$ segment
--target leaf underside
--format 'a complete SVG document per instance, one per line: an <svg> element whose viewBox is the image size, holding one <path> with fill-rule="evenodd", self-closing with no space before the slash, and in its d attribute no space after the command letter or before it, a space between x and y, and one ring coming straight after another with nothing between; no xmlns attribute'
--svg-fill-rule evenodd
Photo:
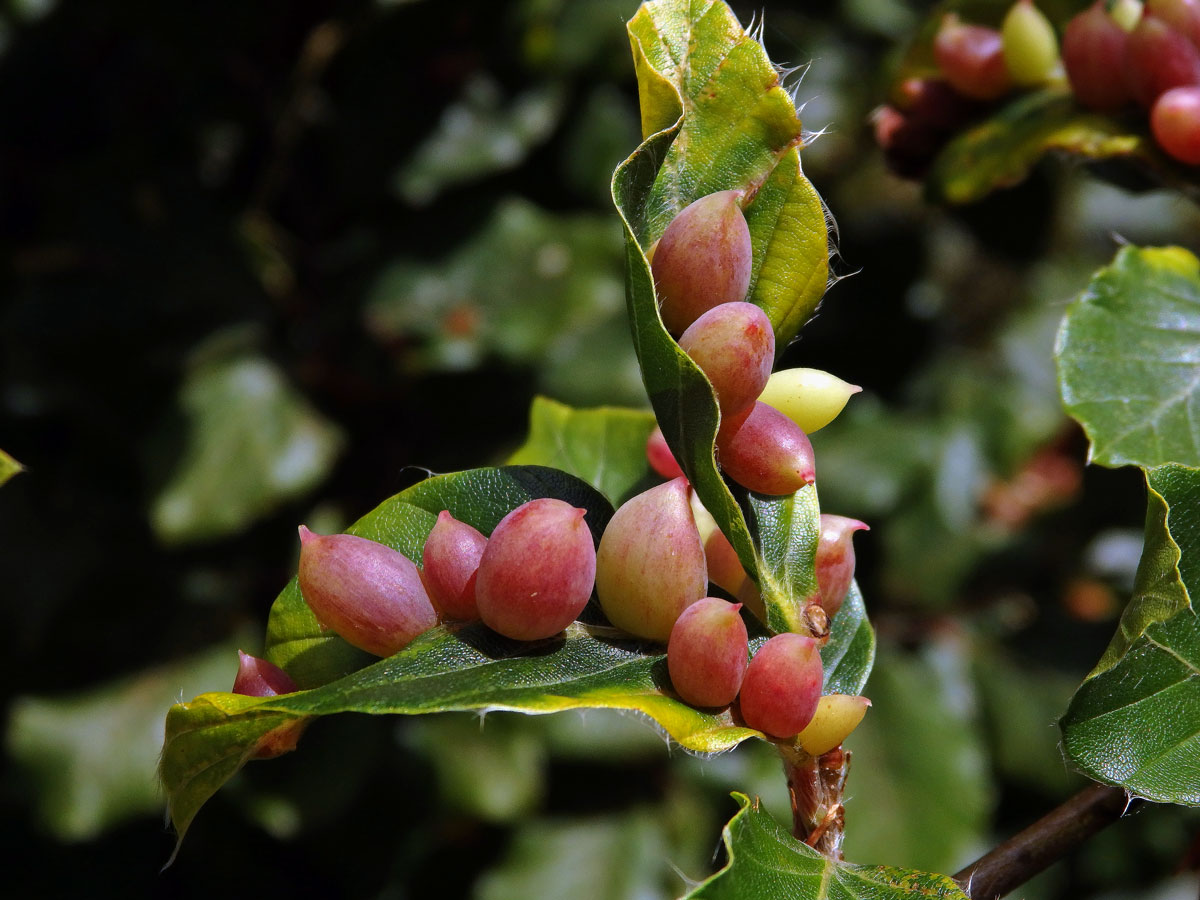
<svg viewBox="0 0 1200 900"><path fill-rule="evenodd" d="M1200 503L1200 470L1170 464L1148 472L1148 505L1145 548L1136 581L1134 596L1122 618L1120 628L1096 669L1077 691L1060 723L1065 753L1090 778L1124 787L1136 795L1163 802L1200 806L1200 620L1190 599L1200 587L1200 523L1194 513Z"/></svg>

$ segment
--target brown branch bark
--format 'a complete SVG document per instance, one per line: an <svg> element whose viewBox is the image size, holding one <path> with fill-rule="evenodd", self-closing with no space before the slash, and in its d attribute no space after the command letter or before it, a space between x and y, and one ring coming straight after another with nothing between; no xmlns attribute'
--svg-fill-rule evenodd
<svg viewBox="0 0 1200 900"><path fill-rule="evenodd" d="M1034 823L953 876L972 900L995 900L1006 895L1075 849L1092 836L1118 819L1140 800L1131 800L1122 788L1096 784L1086 788Z"/></svg>
<svg viewBox="0 0 1200 900"><path fill-rule="evenodd" d="M812 757L801 749L780 744L779 749L787 778L793 816L793 835L831 859L841 860L844 834L844 809L842 803L851 754L839 747L819 757Z"/></svg>

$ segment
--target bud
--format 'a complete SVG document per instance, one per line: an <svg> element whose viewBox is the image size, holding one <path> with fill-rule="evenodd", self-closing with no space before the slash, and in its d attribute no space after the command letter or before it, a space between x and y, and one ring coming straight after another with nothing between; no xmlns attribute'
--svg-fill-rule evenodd
<svg viewBox="0 0 1200 900"><path fill-rule="evenodd" d="M1189 38L1193 44L1200 46L1200 0L1145 0L1145 13L1161 20Z"/></svg>
<svg viewBox="0 0 1200 900"><path fill-rule="evenodd" d="M834 420L845 407L850 397L863 389L824 371L811 368L794 368L773 373L758 399L785 414L797 424L809 436Z"/></svg>
<svg viewBox="0 0 1200 900"><path fill-rule="evenodd" d="M1124 68L1130 29L1124 28L1107 13L1104 0L1097 0L1091 7L1076 15L1069 21L1064 31L1062 43L1062 57L1072 91L1080 104L1095 111L1115 111L1129 102L1130 96L1124 76Z"/></svg>
<svg viewBox="0 0 1200 900"><path fill-rule="evenodd" d="M684 474L668 445L660 428L656 426L647 439L646 451L647 459L652 469L664 478L671 479L683 476Z"/></svg>
<svg viewBox="0 0 1200 900"><path fill-rule="evenodd" d="M596 552L590 531L584 520L587 511L553 498L539 498L520 505L504 517L493 531L482 554L476 581L476 597L479 615L487 626L510 638L528 641L551 637L566 628L582 612L590 597L596 574Z"/></svg>
<svg viewBox="0 0 1200 900"><path fill-rule="evenodd" d="M1003 21L1001 30L1005 63L1014 82L1018 85L1028 87L1038 86L1051 79L1059 68L1060 60L1057 40L1053 26L1047 17L1029 0L1018 0L1010 8Z"/></svg>
<svg viewBox="0 0 1200 900"><path fill-rule="evenodd" d="M745 300L753 265L750 233L739 204L741 191L729 190L708 195L697 200L681 211L668 226L654 249L652 268L662 319L667 329L674 334L680 334L705 311L723 303Z"/></svg>
<svg viewBox="0 0 1200 900"><path fill-rule="evenodd" d="M801 613L801 620L810 635L819 640L827 637L830 632L830 616L819 604L810 602L805 605Z"/></svg>
<svg viewBox="0 0 1200 900"><path fill-rule="evenodd" d="M956 90L969 97L981 100L997 100L1011 89L1011 81L1004 59L1002 37L998 31L983 26L964 24L955 13L947 13L943 18L933 44L934 56L944 76Z"/></svg>
<svg viewBox="0 0 1200 900"><path fill-rule="evenodd" d="M488 538L471 526L454 518L449 512L444 510L439 515L425 542L422 557L424 566L421 576L431 601L442 617L466 621L479 619L475 596L476 574Z"/></svg>
<svg viewBox="0 0 1200 900"><path fill-rule="evenodd" d="M1200 165L1200 85L1174 88L1163 93L1156 101L1151 111L1151 131L1160 147L1168 154L1179 161L1192 165Z"/></svg>
<svg viewBox="0 0 1200 900"><path fill-rule="evenodd" d="M1125 81L1131 95L1143 107L1150 108L1160 95L1172 88L1200 84L1200 51L1185 35L1159 19L1147 14L1129 36L1125 59Z"/></svg>
<svg viewBox="0 0 1200 900"><path fill-rule="evenodd" d="M812 719L817 708L823 684L823 670L816 640L810 637L794 633L783 633L773 637L763 644L748 665L739 696L740 711L745 724L775 738L789 738L803 730Z"/></svg>
<svg viewBox="0 0 1200 900"><path fill-rule="evenodd" d="M667 651L668 669L674 689L686 703L700 707L725 707L737 697L748 663L748 634L739 612L742 604L732 604L720 598L705 597L690 605L680 614L670 633Z"/></svg>
<svg viewBox="0 0 1200 900"><path fill-rule="evenodd" d="M618 509L606 527L597 552L596 587L601 606L613 625L639 637L666 643L676 620L684 609L707 594L707 574L703 547L688 498L689 490L686 480L681 477L646 491L630 499Z"/></svg>
<svg viewBox="0 0 1200 900"><path fill-rule="evenodd" d="M415 638L436 624L437 616L423 586L417 567L401 553L380 543L348 534L320 536L301 525L299 529L301 541L299 584L304 599L320 623L354 646L381 657L389 656L401 650Z"/></svg>
<svg viewBox="0 0 1200 900"><path fill-rule="evenodd" d="M717 396L722 415L734 414L752 405L762 392L771 374L775 350L775 339L770 320L762 309L752 303L734 302L719 305L702 314L680 336L679 345L707 376Z"/></svg>
<svg viewBox="0 0 1200 900"><path fill-rule="evenodd" d="M238 650L239 666L232 689L233 693L249 696L266 697L296 692L299 688L284 670L265 660L250 655Z"/></svg>
<svg viewBox="0 0 1200 900"><path fill-rule="evenodd" d="M815 757L823 754L841 745L860 723L871 703L866 697L837 694L821 696L811 722L798 734L797 741L806 752Z"/></svg>
<svg viewBox="0 0 1200 900"><path fill-rule="evenodd" d="M254 657L239 650L239 666L232 690L235 694L258 697L268 697L295 692L299 689L293 680L280 668L265 660ZM308 720L302 719L273 728L261 736L256 742L251 758L260 759L273 758L295 749Z"/></svg>
<svg viewBox="0 0 1200 900"><path fill-rule="evenodd" d="M1132 32L1140 21L1146 6L1141 0L1099 0L1099 4L1104 6L1107 13L1118 26L1126 32Z"/></svg>
<svg viewBox="0 0 1200 900"><path fill-rule="evenodd" d="M730 437L718 436L719 462L725 473L749 490L770 495L788 495L815 480L814 456L812 446L807 436L791 419L760 400L739 429Z"/></svg>
<svg viewBox="0 0 1200 900"><path fill-rule="evenodd" d="M820 519L820 530L815 563L819 603L831 619L840 608L849 589L854 575L856 559L852 539L855 532L870 529L867 525L859 520L831 514L821 514Z"/></svg>

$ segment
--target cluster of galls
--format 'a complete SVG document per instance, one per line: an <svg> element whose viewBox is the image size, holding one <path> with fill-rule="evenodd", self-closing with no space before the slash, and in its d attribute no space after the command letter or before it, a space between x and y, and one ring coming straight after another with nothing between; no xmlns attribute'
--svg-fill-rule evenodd
<svg viewBox="0 0 1200 900"><path fill-rule="evenodd" d="M892 169L903 176L920 177L946 140L1014 91L1066 80L1079 104L1094 111L1114 113L1136 105L1149 112L1151 134L1164 152L1180 162L1200 166L1200 0L1099 0L1072 18L1063 31L1061 49L1053 25L1030 0L1017 0L1007 13L1000 30L961 22L954 13L944 16L932 47L941 77L907 79L900 85L896 105L879 108L874 116L875 135Z"/></svg>
<svg viewBox="0 0 1200 900"><path fill-rule="evenodd" d="M507 638L529 642L554 637L579 617L594 592L611 625L639 639L666 644L668 669L675 693L685 702L700 708L736 707L744 724L777 738L792 738L813 755L835 748L860 721L869 702L860 696L822 695L823 669L819 652L830 622L849 590L855 564L852 535L866 525L841 516L823 515L816 557L818 592L809 602L822 626L813 634L783 633L768 639L751 659L743 604L763 619L762 599L730 543L701 505L657 429L646 447L652 466L670 480L629 499L616 510L596 547L582 510L554 498L534 499L509 512L487 536L442 510L423 545L421 568L395 549L351 534L320 536L300 526L299 590L319 623L355 646L379 656L391 656L440 621L479 621ZM678 215L655 247L652 264L664 322L714 386L723 420L716 444L720 465L728 475L754 492L787 495L813 481L813 450L806 433L832 421L857 388L818 370L796 369L771 375L775 334L762 309L744 301L752 262L749 230L739 205L741 193L727 190L698 200ZM244 655L234 691L263 697L296 689L286 674L269 663ZM710 580L738 602L708 595Z"/></svg>

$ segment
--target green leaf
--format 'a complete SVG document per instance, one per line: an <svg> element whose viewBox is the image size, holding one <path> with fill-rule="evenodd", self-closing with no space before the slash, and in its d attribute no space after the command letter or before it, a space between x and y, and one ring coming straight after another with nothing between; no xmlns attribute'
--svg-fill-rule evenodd
<svg viewBox="0 0 1200 900"><path fill-rule="evenodd" d="M207 694L170 709L161 770L173 822L181 837L201 804L254 755L258 742L273 729L296 725L313 716L345 712L400 714L477 710L509 710L537 714L573 709L606 708L641 712L687 751L717 753L762 733L735 724L729 711L697 710L671 695L662 646L608 637L609 629L575 624L560 638L531 643L508 640L478 624L452 629L440 626L424 634L399 653L321 687L277 698L249 698L226 694ZM833 635L822 652L828 692L859 693L873 657L873 637L856 590L851 592L834 622ZM399 521L419 507L392 499L356 526L356 531L382 528L381 519L399 526L398 537L408 530ZM439 489L447 495L479 482L443 476ZM495 480L525 469L481 470ZM292 661L304 665L302 655Z"/></svg>
<svg viewBox="0 0 1200 900"><path fill-rule="evenodd" d="M24 470L24 466L6 452L0 449L0 485L2 485L15 475Z"/></svg>
<svg viewBox="0 0 1200 900"><path fill-rule="evenodd" d="M237 668L235 646L224 645L196 656L70 695L18 697L14 700L6 730L5 742L13 760L37 787L35 802L39 819L62 841L87 841L117 824L139 816L156 815L162 806L155 779L159 745L163 738L163 712L182 695L222 688L231 684Z"/></svg>
<svg viewBox="0 0 1200 900"><path fill-rule="evenodd" d="M1160 801L1200 806L1200 621L1190 599L1200 588L1200 521L1196 513L1200 499L1200 470L1171 464L1149 471L1145 550L1138 570L1134 595L1123 616L1118 632L1098 665L1076 692L1061 723L1065 753L1081 771L1094 779L1121 786L1132 793Z"/></svg>
<svg viewBox="0 0 1200 900"><path fill-rule="evenodd" d="M425 540L442 509L488 535L509 510L538 497L554 497L588 510L586 520L597 542L613 512L611 504L593 488L569 474L539 466L512 466L497 468L483 468L431 477L386 500L346 531L388 545L420 564ZM325 684L362 667L373 658L320 627L302 597L295 577L274 601L267 626L266 658L285 669L302 689Z"/></svg>
<svg viewBox="0 0 1200 900"><path fill-rule="evenodd" d="M202 348L201 358L188 373L178 399L188 422L187 449L171 477L153 502L150 519L158 536L169 543L202 540L233 534L289 499L303 495L322 481L330 470L342 443L340 432L322 416L286 380L279 368L263 356L247 352L216 352L215 357Z"/></svg>
<svg viewBox="0 0 1200 900"><path fill-rule="evenodd" d="M952 879L947 876L890 867L849 865L831 860L794 838L754 801L739 792L732 795L742 807L724 828L723 837L729 860L726 866L686 896L700 900L771 900L785 895L796 900L900 900L910 898L950 900L968 900L966 896Z"/></svg>
<svg viewBox="0 0 1200 900"><path fill-rule="evenodd" d="M507 461L512 465L542 465L560 469L589 483L603 494L616 506L649 476L646 452L646 442L655 425L653 414L644 411L609 407L583 410L575 409L544 397L536 397L531 408L529 433L525 442Z"/></svg>
<svg viewBox="0 0 1200 900"><path fill-rule="evenodd" d="M1082 424L1092 443L1092 460L1107 466L1134 464L1149 468L1171 462L1200 466L1200 298L1200 259L1180 247L1142 248L1122 247L1112 264L1096 273L1085 292L1068 308L1056 344L1060 391L1068 412Z"/></svg>
<svg viewBox="0 0 1200 900"><path fill-rule="evenodd" d="M366 326L385 345L404 347L399 362L406 370L463 371L480 365L493 356L513 363L537 368L542 390L576 403L644 403L644 394L628 338L622 302L620 236L607 216L550 214L521 199L503 200L478 233L438 264L401 258L390 264L372 287L365 312Z"/></svg>
<svg viewBox="0 0 1200 900"><path fill-rule="evenodd" d="M685 205L711 192L738 187L758 192L745 211L756 256L750 299L768 311L781 349L811 314L825 289L828 247L823 205L799 169L801 128L792 103L760 44L746 34L724 2L660 0L642 6L629 24L647 140L614 172L613 196L626 231L626 291L634 342L648 394L663 434L699 496L737 552L747 573L761 585L771 628L794 630L799 599L811 589L811 576L802 571L800 582L781 583L780 574L793 576L810 540L816 497L803 499L777 518L764 537L772 545L756 548L740 505L718 473L713 454L719 415L710 383L666 331L660 320L646 250Z"/></svg>

